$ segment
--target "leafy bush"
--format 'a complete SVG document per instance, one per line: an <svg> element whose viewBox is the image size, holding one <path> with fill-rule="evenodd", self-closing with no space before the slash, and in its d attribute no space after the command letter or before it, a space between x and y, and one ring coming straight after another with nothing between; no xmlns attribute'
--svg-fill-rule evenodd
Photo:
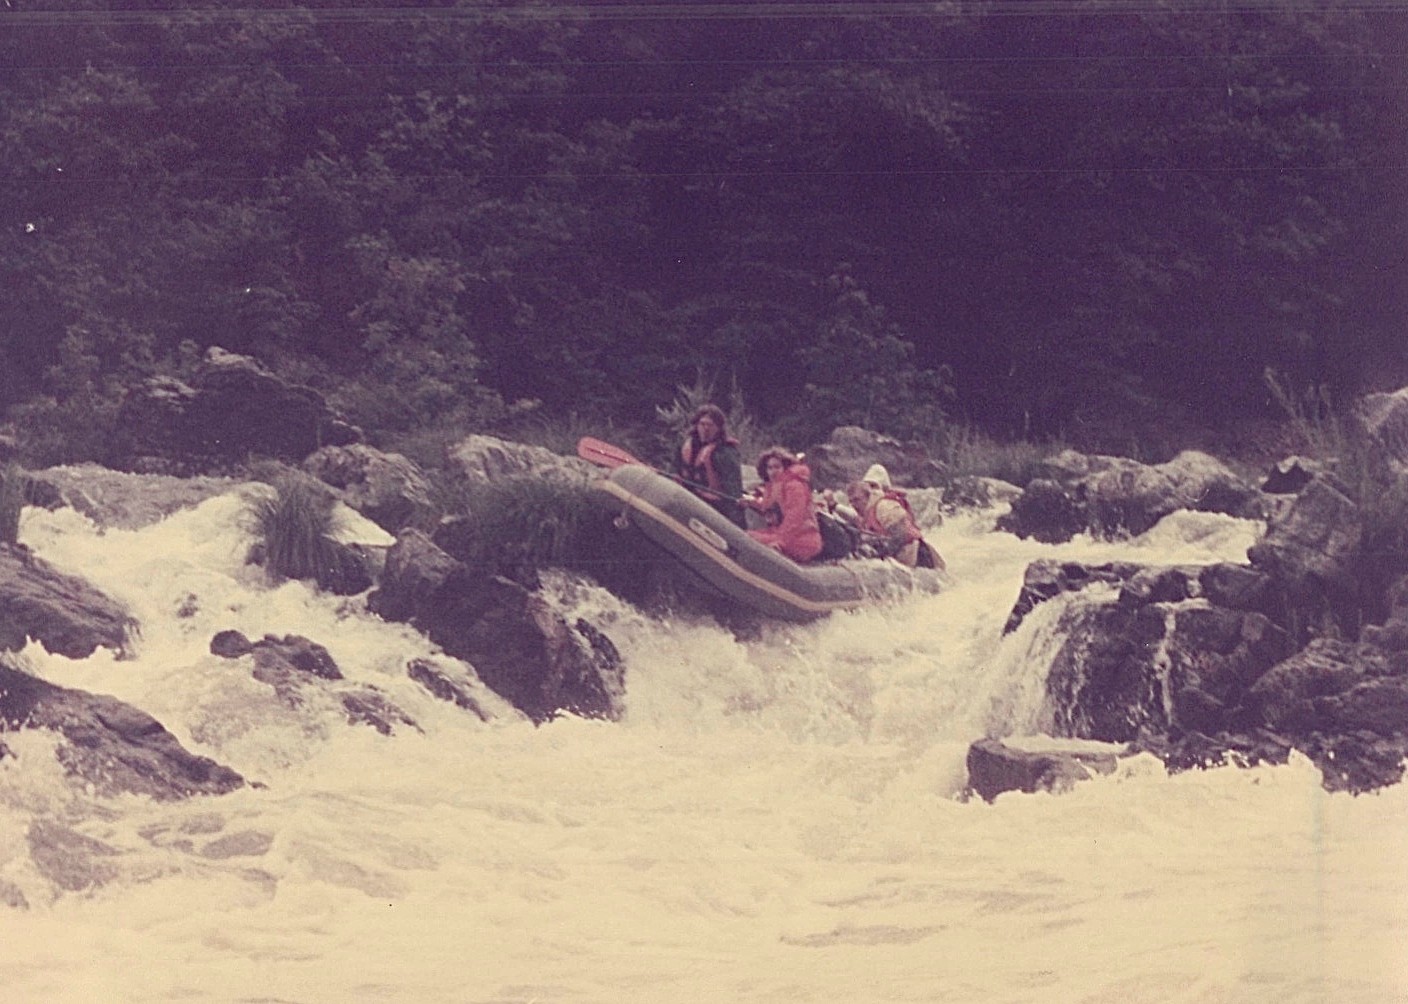
<svg viewBox="0 0 1408 1004"><path fill-rule="evenodd" d="M29 479L27 473L14 463L9 463L0 472L0 543L7 544L17 543L20 520Z"/></svg>

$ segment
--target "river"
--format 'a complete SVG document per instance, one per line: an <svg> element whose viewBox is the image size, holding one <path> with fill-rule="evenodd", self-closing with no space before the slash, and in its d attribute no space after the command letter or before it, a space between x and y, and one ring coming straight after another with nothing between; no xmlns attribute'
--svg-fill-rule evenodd
<svg viewBox="0 0 1408 1004"><path fill-rule="evenodd" d="M1135 541L1046 546L993 531L993 513L962 514L931 533L955 579L945 593L738 638L709 621L648 617L588 584L551 576L547 587L562 609L590 618L616 642L626 662L627 714L618 724L564 718L537 729L491 699L489 723L434 698L404 675L408 660L434 652L414 631L367 616L359 600L322 596L295 582L272 588L242 559L248 544L234 494L137 531L98 530L73 511L27 510L20 538L57 567L78 572L130 606L143 624L132 657L68 660L29 646L27 668L56 683L115 695L152 713L185 744L260 783L226 796L160 804L143 797L102 798L64 783L45 733L7 734L14 756L0 761L0 878L29 905L0 907L0 969L9 1001L432 1002L503 1004L606 1002L1174 1002L1379 1004L1408 998L1408 797L1403 786L1364 796L1326 793L1312 764L1168 774L1147 756L1061 795L1006 793L990 804L962 798L965 749L974 738L1039 733L1058 599L1035 611L1012 636L1001 634L1028 562L1041 557L1152 562L1242 560L1260 526L1222 516L1178 513ZM335 706L288 709L241 664L208 653L212 634L301 634L326 646L349 679L380 688L420 725L388 736L348 723Z"/></svg>

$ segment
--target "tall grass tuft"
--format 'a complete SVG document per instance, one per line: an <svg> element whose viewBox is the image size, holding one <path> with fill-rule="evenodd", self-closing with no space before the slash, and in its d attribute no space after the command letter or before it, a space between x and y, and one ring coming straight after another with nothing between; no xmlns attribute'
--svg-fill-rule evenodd
<svg viewBox="0 0 1408 1004"><path fill-rule="evenodd" d="M1360 423L1343 417L1325 388L1309 388L1299 395L1292 391L1286 379L1269 367L1264 372L1264 380L1273 398L1286 417L1297 443L1296 447L1307 456L1324 464L1332 471L1357 502L1372 504L1392 486L1393 474L1386 466L1382 450L1377 449Z"/></svg>
<svg viewBox="0 0 1408 1004"><path fill-rule="evenodd" d="M29 479L28 475L18 464L11 462L0 469L0 544L17 544L21 514L24 506Z"/></svg>
<svg viewBox="0 0 1408 1004"><path fill-rule="evenodd" d="M464 532L456 558L507 573L521 567L570 566L580 553L589 515L600 510L600 498L586 485L556 478L520 476L470 486L463 494L462 505L467 509Z"/></svg>
<svg viewBox="0 0 1408 1004"><path fill-rule="evenodd" d="M316 579L320 581L337 572L343 559L340 549L332 538L334 498L325 486L306 474L289 468L267 472L262 478L272 486L274 492L258 496L251 501L249 511L253 531L261 544L264 565L275 576L288 579Z"/></svg>
<svg viewBox="0 0 1408 1004"><path fill-rule="evenodd" d="M665 427L658 437L660 445L667 455L673 457L683 436L688 435L690 418L698 408L706 404L713 404L724 410L729 434L739 441L741 455L745 458L754 457L775 442L774 434L762 426L746 408L736 377L731 377L727 390L718 389L715 383L699 371L692 385L677 385L674 398L667 406L656 406L656 416Z"/></svg>

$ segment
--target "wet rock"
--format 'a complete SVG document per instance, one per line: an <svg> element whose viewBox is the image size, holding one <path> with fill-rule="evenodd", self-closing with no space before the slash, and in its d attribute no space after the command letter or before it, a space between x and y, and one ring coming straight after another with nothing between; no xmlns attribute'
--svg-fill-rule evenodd
<svg viewBox="0 0 1408 1004"><path fill-rule="evenodd" d="M1292 736L1315 733L1336 734L1364 729L1381 736L1408 734L1408 678L1392 675L1392 666L1382 651L1371 645L1321 638L1284 660L1260 678L1247 696L1247 705L1267 727Z"/></svg>
<svg viewBox="0 0 1408 1004"><path fill-rule="evenodd" d="M1065 543L1086 528L1086 515L1083 507L1069 491L1053 480L1038 478L1030 482L1020 496L1013 500L1009 512L999 518L996 528L1025 539L1030 538L1042 543Z"/></svg>
<svg viewBox="0 0 1408 1004"><path fill-rule="evenodd" d="M266 636L252 643L238 631L221 631L212 638L210 649L213 654L232 659L252 656L252 677L271 687L282 702L290 708L301 709L310 704L310 693L322 694L342 708L349 724L367 725L388 736L401 725L420 731L415 721L376 688L349 682L325 646L298 635Z"/></svg>
<svg viewBox="0 0 1408 1004"><path fill-rule="evenodd" d="M158 721L140 710L111 697L55 686L8 664L0 663L0 731L44 727L64 737L57 754L66 771L106 795L128 792L169 800L200 794L223 794L245 784L239 774L209 759L189 753Z"/></svg>
<svg viewBox="0 0 1408 1004"><path fill-rule="evenodd" d="M1017 748L997 739L987 738L971 743L967 756L969 789L990 803L999 794L1009 791L1032 793L1041 791L1057 793L1067 791L1078 782L1097 774L1111 774L1116 769L1118 754L1114 751L1081 751L1058 747L1041 750Z"/></svg>
<svg viewBox="0 0 1408 1004"><path fill-rule="evenodd" d="M1020 592L1004 628L1004 634L1010 633L1018 627L1027 614L1039 604L1063 593L1079 591L1096 584L1121 585L1133 577L1140 567L1132 563L1108 563L1096 566L1048 559L1042 559L1028 565Z"/></svg>
<svg viewBox="0 0 1408 1004"><path fill-rule="evenodd" d="M1130 741L1140 735L1187 731L1217 732L1241 726L1248 717L1242 705L1254 683L1293 651L1289 634L1261 613L1225 609L1178 593L1196 580L1192 569L1143 570L1131 576L1114 603L1093 598L1067 606L1055 630L1063 639L1046 678L1056 735L1111 741ZM1057 578L1057 586L1068 584L1075 576ZM1147 588L1131 588L1143 581Z"/></svg>
<svg viewBox="0 0 1408 1004"><path fill-rule="evenodd" d="M624 681L619 655L609 640L584 620L569 625L538 593L502 577L485 577L440 550L422 532L408 531L390 552L381 586L369 596L369 609L383 617L412 624L451 655L469 662L486 685L537 723L564 711L588 717L615 719L621 714Z"/></svg>
<svg viewBox="0 0 1408 1004"><path fill-rule="evenodd" d="M302 469L323 482L340 490L344 502L391 533L411 525L426 522L434 508L430 483L418 466L400 454L382 452L364 444L323 447L305 459Z"/></svg>
<svg viewBox="0 0 1408 1004"><path fill-rule="evenodd" d="M349 724L365 724L375 729L383 735L392 735L397 726L405 726L421 732L416 722L379 691L371 687L355 687L339 692L339 698L345 711Z"/></svg>
<svg viewBox="0 0 1408 1004"><path fill-rule="evenodd" d="M1271 577L1285 593L1289 604L1304 622L1316 623L1327 615L1346 630L1357 630L1361 597L1356 567L1359 561L1363 522L1359 508L1332 478L1321 476L1310 481L1284 512L1272 520L1264 537L1247 551L1251 566Z"/></svg>
<svg viewBox="0 0 1408 1004"><path fill-rule="evenodd" d="M996 478L973 476L960 476L950 479L944 490L944 508L950 512L965 509L984 509L1002 505L1011 505L1024 491L1018 486Z"/></svg>
<svg viewBox="0 0 1408 1004"><path fill-rule="evenodd" d="M487 706L486 694L482 693L482 683L470 674L453 673L431 661L423 659L414 659L407 667L408 676L436 697L449 702L476 715L481 721L488 722L494 719Z"/></svg>
<svg viewBox="0 0 1408 1004"><path fill-rule="evenodd" d="M516 477L535 477L558 478L573 482L584 482L599 476L600 469L580 458L561 456L541 447L511 442L486 435L472 435L462 440L450 450L449 459L471 483L491 482Z"/></svg>
<svg viewBox="0 0 1408 1004"><path fill-rule="evenodd" d="M23 648L29 638L37 640L50 652L74 659L86 658L101 646L122 653L135 622L125 608L79 577L61 573L21 545L0 544L0 648L14 650Z"/></svg>
<svg viewBox="0 0 1408 1004"><path fill-rule="evenodd" d="M1043 476L1033 480L998 524L999 529L1048 543L1061 543L1084 531L1106 538L1145 533L1167 515L1182 510L1224 513L1241 517L1261 516L1260 494L1217 459L1197 451L1184 451L1167 463L1149 466L1121 457L1087 456L1066 450L1042 465Z"/></svg>
<svg viewBox="0 0 1408 1004"><path fill-rule="evenodd" d="M1246 565L1226 563L1205 566L1199 577L1199 589L1209 602L1229 609L1261 613L1281 624L1285 619L1285 598L1270 575Z"/></svg>

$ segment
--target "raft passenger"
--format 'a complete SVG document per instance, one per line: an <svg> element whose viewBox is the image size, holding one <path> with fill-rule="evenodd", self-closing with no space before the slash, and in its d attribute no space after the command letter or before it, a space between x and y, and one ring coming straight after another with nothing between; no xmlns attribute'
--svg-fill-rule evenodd
<svg viewBox="0 0 1408 1004"><path fill-rule="evenodd" d="M726 417L720 407L707 403L696 410L691 419L689 434L681 446L677 459L677 476L682 483L722 515L740 527L745 527L743 511L738 501L742 493L742 472L738 441L728 434Z"/></svg>
<svg viewBox="0 0 1408 1004"><path fill-rule="evenodd" d="M757 470L763 481L760 496L743 500L745 505L762 513L767 526L762 529L748 530L750 536L799 563L814 560L823 550L823 541L812 496L809 467L796 456L782 447L772 447L762 453L757 461Z"/></svg>
<svg viewBox="0 0 1408 1004"><path fill-rule="evenodd" d="M944 568L946 564L936 550L926 542L905 493L892 487L886 469L877 464L867 471L864 480L852 482L846 489L848 500L857 513L860 529L873 540L882 557L890 557L909 567Z"/></svg>

